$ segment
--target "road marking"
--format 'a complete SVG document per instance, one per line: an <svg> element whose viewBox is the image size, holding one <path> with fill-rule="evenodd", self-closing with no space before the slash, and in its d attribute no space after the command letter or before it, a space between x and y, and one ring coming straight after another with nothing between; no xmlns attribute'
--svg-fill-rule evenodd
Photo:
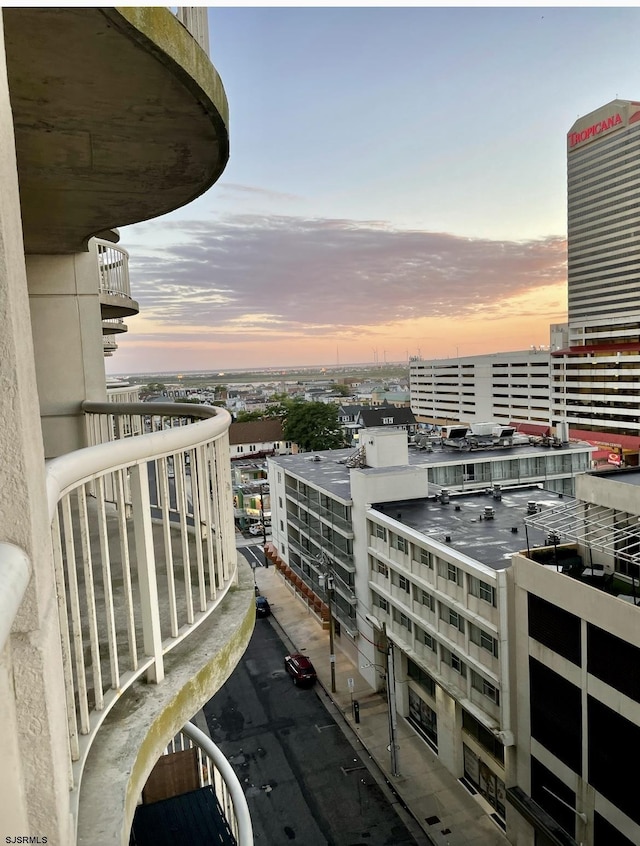
<svg viewBox="0 0 640 846"><path fill-rule="evenodd" d="M365 766L357 766L353 767L344 768L346 767L340 767L341 770L345 776L349 774L354 771L357 771L366 769Z"/></svg>
<svg viewBox="0 0 640 846"><path fill-rule="evenodd" d="M322 726L318 726L317 723L315 727L319 733L326 729L333 728L338 728L337 724L329 724Z"/></svg>
<svg viewBox="0 0 640 846"><path fill-rule="evenodd" d="M263 567L264 565L263 563L258 556L253 550L253 548L249 547L245 547L244 549L256 560L257 564L257 566Z"/></svg>

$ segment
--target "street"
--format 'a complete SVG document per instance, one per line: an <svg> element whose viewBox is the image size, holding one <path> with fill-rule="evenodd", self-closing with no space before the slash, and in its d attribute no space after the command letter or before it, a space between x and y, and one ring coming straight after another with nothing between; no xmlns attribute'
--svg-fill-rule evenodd
<svg viewBox="0 0 640 846"><path fill-rule="evenodd" d="M360 756L368 757L360 744L356 752L322 702L326 697L319 685L312 689L295 687L284 669L283 659L288 650L268 618L257 620L255 631L245 656L223 688L203 709L211 737L230 761L245 790L254 827L255 843L276 846L292 841L310 846L416 846L414 840Z"/></svg>

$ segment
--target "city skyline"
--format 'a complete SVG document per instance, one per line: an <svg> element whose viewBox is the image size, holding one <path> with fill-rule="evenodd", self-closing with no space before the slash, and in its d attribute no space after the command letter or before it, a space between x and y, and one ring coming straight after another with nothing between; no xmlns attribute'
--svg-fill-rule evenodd
<svg viewBox="0 0 640 846"><path fill-rule="evenodd" d="M417 354L430 358L524 349L549 343L549 324L566 321L566 134L576 118L619 96L632 98L640 89L640 71L633 66L633 34L640 10L583 8L213 8L209 10L211 57L222 78L230 106L231 159L215 188L187 207L151 223L122 228L121 245L131 252L132 293L142 306L106 367L111 374L375 361L400 361ZM590 61L577 60L582 48Z"/></svg>

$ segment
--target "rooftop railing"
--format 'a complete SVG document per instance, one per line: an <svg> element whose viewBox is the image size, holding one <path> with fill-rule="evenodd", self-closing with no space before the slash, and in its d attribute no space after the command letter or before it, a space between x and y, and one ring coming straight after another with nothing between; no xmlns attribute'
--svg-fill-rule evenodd
<svg viewBox="0 0 640 846"><path fill-rule="evenodd" d="M77 820L79 787L90 746L111 708L135 681L144 675L149 683L161 683L165 676L164 656L213 615L237 577L228 434L230 415L223 409L193 405L129 403L85 403L90 446L47 462L47 487L57 589L68 719L68 746L73 776L72 807Z"/></svg>

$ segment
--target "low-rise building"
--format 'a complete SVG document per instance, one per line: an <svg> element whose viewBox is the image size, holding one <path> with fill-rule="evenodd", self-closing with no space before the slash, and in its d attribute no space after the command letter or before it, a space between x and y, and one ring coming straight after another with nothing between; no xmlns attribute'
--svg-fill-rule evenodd
<svg viewBox="0 0 640 846"><path fill-rule="evenodd" d="M542 529L525 530L524 518L532 509L561 502L573 487L573 476L589 467L590 446L565 445L557 450L530 444L478 452L473 458L483 468L476 478L469 470L469 457L458 450L437 446L429 453L409 448L405 432L380 426L367 431L360 448L268 459L273 533L268 553L317 613L334 616L338 641L374 689L385 681L394 687L398 713L408 718L450 771L486 798L501 828L505 826L505 747L512 742L507 636L508 591L506 574L513 553L530 545L545 546L546 537ZM430 475L447 480L447 486L430 482Z"/></svg>

